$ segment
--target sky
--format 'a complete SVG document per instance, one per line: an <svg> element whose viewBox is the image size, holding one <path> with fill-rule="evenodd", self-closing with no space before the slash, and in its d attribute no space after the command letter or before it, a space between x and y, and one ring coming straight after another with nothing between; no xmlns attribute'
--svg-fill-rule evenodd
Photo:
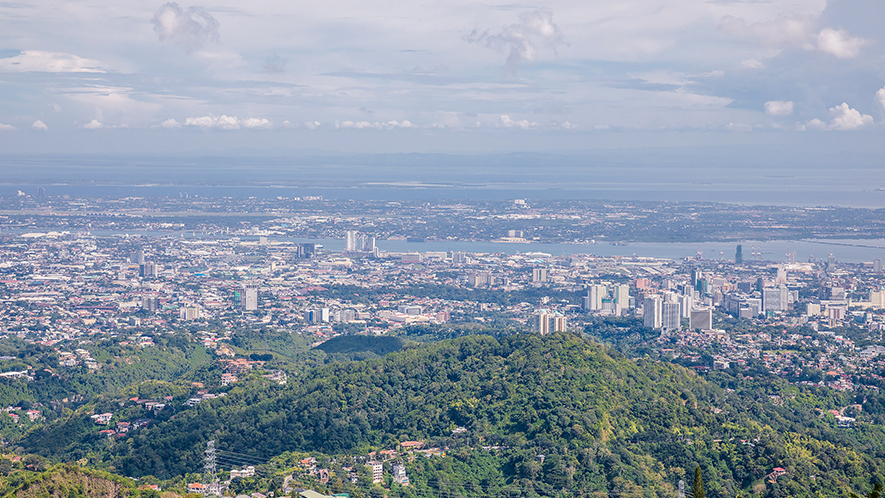
<svg viewBox="0 0 885 498"><path fill-rule="evenodd" d="M431 2L393 0L316 2L184 0L180 2L105 0L0 1L0 147L5 153L148 152L174 153L241 149L361 152L476 152L591 149L596 147L707 146L722 144L776 144L784 150L855 148L880 153L885 115L885 2L874 0L625 0L548 1L540 3L463 1Z"/></svg>

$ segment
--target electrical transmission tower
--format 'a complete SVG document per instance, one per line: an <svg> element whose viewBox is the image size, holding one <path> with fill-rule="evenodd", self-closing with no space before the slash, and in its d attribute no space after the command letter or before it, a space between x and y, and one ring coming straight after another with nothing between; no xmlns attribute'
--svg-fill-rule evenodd
<svg viewBox="0 0 885 498"><path fill-rule="evenodd" d="M204 454L204 480L205 482L203 491L206 496L213 495L220 496L220 492L218 480L216 472L216 456L215 441L211 439L207 444L207 448Z"/></svg>

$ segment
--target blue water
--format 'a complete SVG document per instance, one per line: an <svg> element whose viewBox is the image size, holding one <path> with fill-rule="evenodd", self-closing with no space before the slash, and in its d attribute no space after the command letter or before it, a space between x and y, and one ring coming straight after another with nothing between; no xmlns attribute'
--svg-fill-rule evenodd
<svg viewBox="0 0 885 498"><path fill-rule="evenodd" d="M555 255L590 254L600 256L630 256L674 259L695 258L700 250L703 259L718 260L735 260L736 242L672 243L628 243L620 246L607 243L585 244L554 244L532 243L521 244L459 241L430 241L426 242L390 241L377 241L378 249L394 252L458 251L480 253L502 253L511 254L533 252L541 252ZM796 262L827 260L829 253L833 254L839 262L856 263L880 259L885 260L885 239L872 240L804 241L742 241L744 260L787 261L787 251L796 251ZM314 241L324 245L325 249L341 251L345 248L343 240ZM760 254L755 257L751 254L754 250Z"/></svg>
<svg viewBox="0 0 885 498"><path fill-rule="evenodd" d="M592 244L503 243L468 241L439 241L411 242L403 240L376 240L378 250L396 253L415 252L423 253L448 251L472 253L493 253L510 254L539 252L555 256L585 254L600 256L645 257L672 259L696 258L700 253L703 259L734 261L737 242L658 243L652 242L618 243L599 242ZM796 262L825 261L832 252L837 262L852 263L870 262L876 259L885 260L885 239L829 239L825 240L796 240L742 241L744 261L788 262L788 252L796 251ZM206 238L233 238L233 236L218 237L214 235L196 232L164 231L121 231L95 230L90 233L97 236L145 235L155 237ZM326 252L344 252L346 242L342 239L319 239L273 236L267 236L269 241L279 241L320 244ZM6 230L2 233L23 233L29 230ZM243 240L257 240L258 236L239 236Z"/></svg>
<svg viewBox="0 0 885 498"><path fill-rule="evenodd" d="M32 195L40 185L51 195L100 196L178 196L183 193L208 197L274 197L322 196L327 199L386 200L445 199L493 200L514 198L655 201L684 201L807 206L885 207L885 182L881 175L881 155L845 150L803 151L781 150L774 146L751 147L671 148L595 151L571 154L536 153L469 155L422 154L330 155L271 157L99 156L0 156L0 196L14 195L19 190Z"/></svg>

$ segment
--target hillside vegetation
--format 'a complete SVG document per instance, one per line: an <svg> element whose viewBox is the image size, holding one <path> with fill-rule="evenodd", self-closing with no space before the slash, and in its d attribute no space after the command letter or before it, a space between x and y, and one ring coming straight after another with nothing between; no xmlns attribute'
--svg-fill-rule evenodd
<svg viewBox="0 0 885 498"><path fill-rule="evenodd" d="M77 413L44 429L32 432L19 442L26 450L69 461L89 456L97 463L124 475L167 477L200 470L200 454L209 439L216 439L219 449L266 459L292 450L333 455L353 455L396 445L398 441L421 439L449 446L454 460L413 462L413 486L402 491L405 496L438 496L443 482L448 494L467 496L589 496L597 493L675 496L678 480L690 481L696 465L702 467L709 497L733 497L739 492L770 496L843 496L850 491L870 489L873 479L879 479L885 454L885 433L880 425L862 424L851 430L838 429L821 411L841 401L825 393L782 385L757 385L748 379L732 383L729 390L703 380L691 370L668 363L628 359L596 343L569 334L548 336L520 335L499 338L472 336L413 347L374 360L330 364L313 370L284 387L257 378L239 385L225 397L203 403L118 440L96 437L85 413ZM765 479L775 466L787 469L774 483ZM770 402L775 393L784 401L779 407Z"/></svg>
<svg viewBox="0 0 885 498"><path fill-rule="evenodd" d="M84 468L68 464L62 464L40 473L35 473L24 471L16 472L0 479L0 497L7 498L161 498L160 493L138 490L131 480L103 472ZM170 498L177 495L166 493L166 498Z"/></svg>

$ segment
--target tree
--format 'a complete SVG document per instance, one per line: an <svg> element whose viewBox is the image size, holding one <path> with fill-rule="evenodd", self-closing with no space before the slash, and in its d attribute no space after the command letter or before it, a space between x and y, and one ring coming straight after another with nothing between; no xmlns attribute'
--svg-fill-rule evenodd
<svg viewBox="0 0 885 498"><path fill-rule="evenodd" d="M695 471L691 494L692 498L705 498L705 492L704 487L703 480L700 467L698 465Z"/></svg>

